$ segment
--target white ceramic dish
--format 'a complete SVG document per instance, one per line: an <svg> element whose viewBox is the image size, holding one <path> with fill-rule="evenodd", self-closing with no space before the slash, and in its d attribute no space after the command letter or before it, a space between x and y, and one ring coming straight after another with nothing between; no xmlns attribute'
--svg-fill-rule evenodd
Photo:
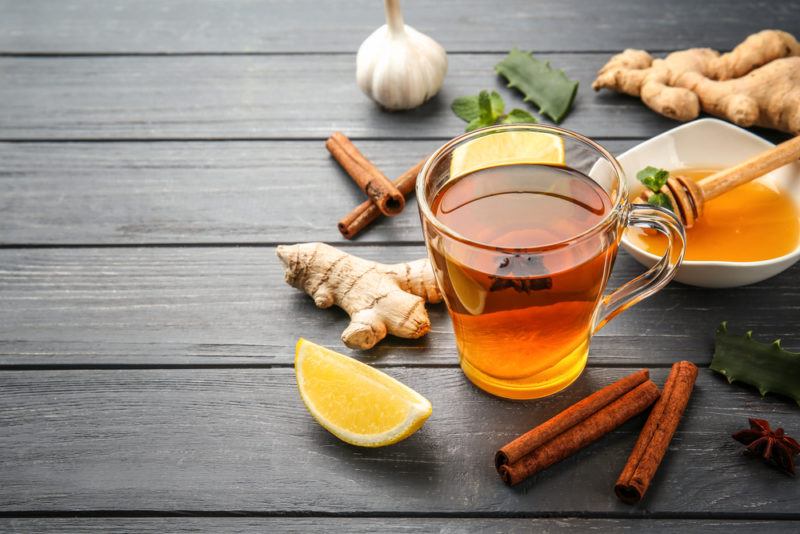
<svg viewBox="0 0 800 534"><path fill-rule="evenodd" d="M770 148L773 144L737 126L715 119L700 119L677 127L640 144L617 157L626 174L630 197L635 199L642 191L643 187L636 178L636 172L649 165L667 169L695 167L729 167ZM756 283L776 275L796 263L800 257L800 241L791 253L769 260L750 262L708 261L684 261L675 277L677 281L694 286L718 288L734 287ZM794 163L772 172L757 180L768 181L791 196L800 210L800 163ZM623 236L622 247L642 264L649 267L657 261L657 257L633 245L627 238Z"/></svg>

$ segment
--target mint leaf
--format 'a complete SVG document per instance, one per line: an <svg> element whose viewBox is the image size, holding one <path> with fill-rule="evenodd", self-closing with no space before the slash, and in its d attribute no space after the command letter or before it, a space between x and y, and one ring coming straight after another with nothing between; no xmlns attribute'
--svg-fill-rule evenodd
<svg viewBox="0 0 800 534"><path fill-rule="evenodd" d="M465 130L468 132L480 128L499 124L534 123L538 121L528 112L521 109L513 109L507 114L503 114L505 104L501 96L495 91L482 90L477 96L466 96L457 98L451 103L451 108L457 116L468 123Z"/></svg>
<svg viewBox="0 0 800 534"><path fill-rule="evenodd" d="M490 95L491 106L493 115L495 119L503 115L504 107L504 102L502 98L496 91L492 91Z"/></svg>
<svg viewBox="0 0 800 534"><path fill-rule="evenodd" d="M488 125L482 123L480 118L476 118L471 121L470 121L465 129L466 132L472 131L474 130Z"/></svg>
<svg viewBox="0 0 800 534"><path fill-rule="evenodd" d="M509 112L509 114L504 117L501 122L504 124L525 123L537 123L537 119L528 112L524 110L515 108Z"/></svg>
<svg viewBox="0 0 800 534"><path fill-rule="evenodd" d="M452 102L451 107L452 111L460 118L465 121L469 122L479 117L479 113L478 96L465 96L457 98Z"/></svg>
<svg viewBox="0 0 800 534"><path fill-rule="evenodd" d="M494 124L495 118L496 118L493 112L491 98L488 91L483 90L478 94L479 116L480 121L486 126Z"/></svg>
<svg viewBox="0 0 800 534"><path fill-rule="evenodd" d="M648 200L648 204L655 206L665 208L674 211L672 204L668 196L664 193L654 193Z"/></svg>
<svg viewBox="0 0 800 534"><path fill-rule="evenodd" d="M552 68L549 63L537 60L528 53L515 48L509 52L508 56L495 66L496 72L508 80L508 87L515 88L523 93L525 101L534 103L539 107L540 113L547 115L556 123L560 123L568 113L574 100L578 87L578 82L567 78L563 71Z"/></svg>
<svg viewBox="0 0 800 534"><path fill-rule="evenodd" d="M657 168L652 166L648 166L638 172L636 176L638 180L653 192L658 193L662 187L666 184L669 176L669 172L663 169Z"/></svg>

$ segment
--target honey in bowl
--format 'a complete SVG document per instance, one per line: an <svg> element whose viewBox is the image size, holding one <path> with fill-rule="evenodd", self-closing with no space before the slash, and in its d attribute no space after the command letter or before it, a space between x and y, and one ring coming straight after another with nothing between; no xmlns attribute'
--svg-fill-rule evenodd
<svg viewBox="0 0 800 534"><path fill-rule="evenodd" d="M747 262L773 259L789 253L796 249L800 240L800 214L791 198L781 192L772 184L764 180L756 180L744 184L718 197L706 202L703 214L686 233L687 242L685 260L692 261L714 261ZM627 230L627 238L634 246L655 255L663 254L667 240L659 234L652 235L644 230L632 228ZM697 182L715 172L719 169L695 168L670 171L672 175L680 175Z"/></svg>

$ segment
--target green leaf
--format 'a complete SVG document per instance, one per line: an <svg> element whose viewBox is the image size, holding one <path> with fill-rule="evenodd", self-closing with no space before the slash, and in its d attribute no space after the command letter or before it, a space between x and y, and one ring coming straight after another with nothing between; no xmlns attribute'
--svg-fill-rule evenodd
<svg viewBox="0 0 800 534"><path fill-rule="evenodd" d="M672 204L668 196L664 193L654 193L648 200L648 204L659 207L665 208L671 211L674 211Z"/></svg>
<svg viewBox="0 0 800 534"><path fill-rule="evenodd" d="M715 351L710 368L726 377L729 382L737 381L752 385L762 394L771 392L791 397L800 405L800 353L792 353L781 348L778 340L772 343L761 343L752 339L752 335L737 336L728 332L726 324L722 323L716 332L715 341Z"/></svg>
<svg viewBox="0 0 800 534"><path fill-rule="evenodd" d="M451 103L451 108L458 117L468 122L465 131L471 131L476 129L501 123L532 122L537 122L529 113L523 110L515 109L507 115L503 114L505 106L503 99L496 91L490 91L483 90L476 96L466 96L457 98Z"/></svg>
<svg viewBox="0 0 800 534"><path fill-rule="evenodd" d="M504 102L502 98L496 91L492 91L490 95L491 105L493 115L495 120L503 114L504 108Z"/></svg>
<svg viewBox="0 0 800 534"><path fill-rule="evenodd" d="M495 70L508 81L508 87L516 88L523 93L525 101L532 102L538 106L541 113L548 116L557 123L561 122L570 109L578 89L578 82L567 78L563 71L554 69L546 62L539 61L533 58L530 53L519 50L515 48L509 52L508 56L495 66Z"/></svg>
<svg viewBox="0 0 800 534"><path fill-rule="evenodd" d="M508 115L503 118L501 122L504 124L525 123L537 123L536 118L532 116L529 112L521 109L514 109L510 111Z"/></svg>
<svg viewBox="0 0 800 534"><path fill-rule="evenodd" d="M488 125L483 123L480 118L476 118L469 122L465 129L466 132L472 131L474 130Z"/></svg>
<svg viewBox="0 0 800 534"><path fill-rule="evenodd" d="M648 166L638 172L636 176L639 181L652 191L658 193L665 184L666 184L669 177L669 172L663 169L657 168L652 166Z"/></svg>
<svg viewBox="0 0 800 534"><path fill-rule="evenodd" d="M496 118L493 112L491 98L488 91L483 90L478 94L479 114L479 120L485 125L489 125L494 124Z"/></svg>
<svg viewBox="0 0 800 534"><path fill-rule="evenodd" d="M479 117L479 113L478 96L465 96L457 98L452 102L451 107L452 111L460 118L465 121L469 122Z"/></svg>

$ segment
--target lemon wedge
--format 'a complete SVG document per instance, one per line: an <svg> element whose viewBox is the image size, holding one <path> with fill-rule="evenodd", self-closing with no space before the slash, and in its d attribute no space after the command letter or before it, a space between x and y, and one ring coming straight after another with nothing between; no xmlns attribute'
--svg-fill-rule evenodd
<svg viewBox="0 0 800 534"><path fill-rule="evenodd" d="M451 285L461 304L471 315L480 315L483 311L485 306L487 291L477 282L468 277L464 272L460 266L450 259L445 259Z"/></svg>
<svg viewBox="0 0 800 534"><path fill-rule="evenodd" d="M340 439L351 444L364 447L379 447L399 442L417 431L432 413L431 403L418 393L391 377L361 362L301 338L296 345L295 368L297 383L302 399L312 416L325 428Z"/></svg>
<svg viewBox="0 0 800 534"><path fill-rule="evenodd" d="M478 170L502 165L523 164L565 164L565 149L563 139L556 135L543 132L529 131L504 131L493 133L476 138L456 147L452 154L450 173L450 180Z"/></svg>

